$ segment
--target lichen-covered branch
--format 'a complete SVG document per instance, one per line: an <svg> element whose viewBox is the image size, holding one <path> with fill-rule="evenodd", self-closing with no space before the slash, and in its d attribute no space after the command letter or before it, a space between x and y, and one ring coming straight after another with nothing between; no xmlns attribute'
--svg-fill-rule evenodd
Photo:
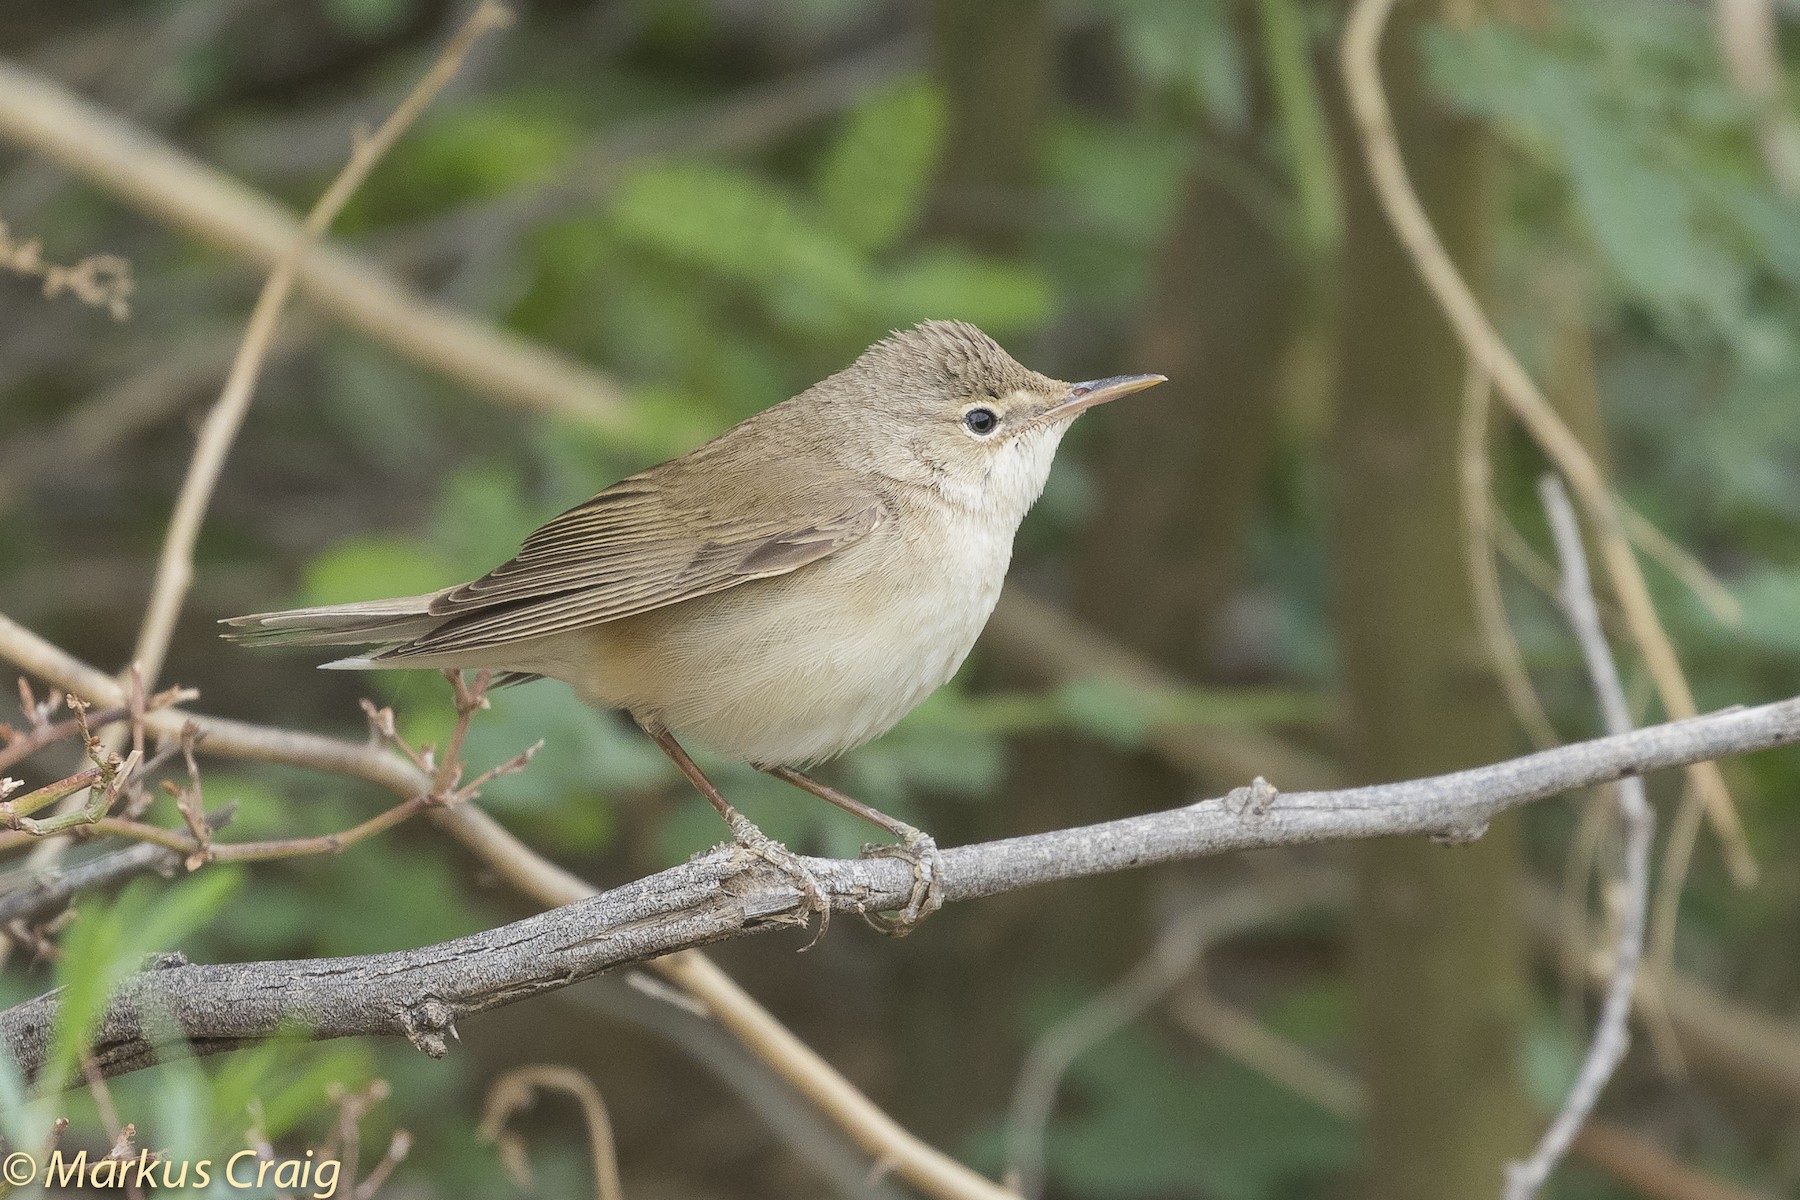
<svg viewBox="0 0 1800 1200"><path fill-rule="evenodd" d="M98 1033L93 1055L101 1073L113 1075L149 1066L158 1044L184 1037L198 1054L225 1051L295 1028L317 1038L386 1034L405 1036L429 1054L442 1055L458 1020L631 963L797 922L803 904L790 879L757 857L726 847L645 879L497 929L422 949L341 959L204 965L175 961L134 976L116 992ZM1800 742L1799 698L1640 729L1433 778L1331 791L1280 794L1265 782L1172 811L946 850L943 861L945 901L965 901L1046 883L1238 850L1370 837L1425 834L1459 841L1478 836L1490 818L1513 806L1635 774ZM911 868L896 859L808 860L834 909L851 912L897 908L911 892ZM0 1013L0 1042L29 1077L43 1063L55 1019L58 996L52 992Z"/></svg>

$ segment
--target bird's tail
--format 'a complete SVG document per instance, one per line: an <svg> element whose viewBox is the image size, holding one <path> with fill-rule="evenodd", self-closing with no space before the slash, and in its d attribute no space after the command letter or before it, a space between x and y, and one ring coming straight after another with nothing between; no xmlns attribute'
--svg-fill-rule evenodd
<svg viewBox="0 0 1800 1200"><path fill-rule="evenodd" d="M429 607L439 593L416 596L306 608L229 618L220 623L230 627L224 636L227 640L252 645L333 646L368 646L382 648L403 644L430 631L443 618L430 613ZM382 665L365 656L342 659L325 665L330 668L353 669Z"/></svg>

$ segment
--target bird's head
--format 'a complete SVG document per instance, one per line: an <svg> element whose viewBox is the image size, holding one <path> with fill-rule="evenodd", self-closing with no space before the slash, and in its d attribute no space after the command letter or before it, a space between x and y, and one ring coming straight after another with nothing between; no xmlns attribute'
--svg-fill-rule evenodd
<svg viewBox="0 0 1800 1200"><path fill-rule="evenodd" d="M1081 412L1165 381L1162 375L1125 375L1071 384L1030 371L975 326L959 321L929 321L878 342L837 378L846 385L836 393L861 404L869 414L857 451L877 473L900 481L931 486L953 503L1019 520L1041 492L1062 436Z"/></svg>

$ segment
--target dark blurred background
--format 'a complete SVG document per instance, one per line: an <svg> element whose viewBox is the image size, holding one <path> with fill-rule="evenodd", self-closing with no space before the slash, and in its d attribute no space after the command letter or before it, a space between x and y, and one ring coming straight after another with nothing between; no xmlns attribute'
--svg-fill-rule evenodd
<svg viewBox="0 0 1800 1200"><path fill-rule="evenodd" d="M586 363L622 388L621 404L548 414L434 371L303 297L287 317L201 539L197 580L163 678L201 689L200 709L357 737L363 695L396 707L410 736L443 736L451 710L437 676L317 674L308 655L245 652L217 641L213 620L247 611L423 591L483 572L553 512L835 371L885 331L933 316L973 320L1034 368L1065 379L1155 370L1170 384L1080 423L1021 539L1006 600L968 670L891 735L830 768L834 782L954 844L1147 812L1268 776L1279 788L1416 776L1524 752L1532 743L1501 697L1475 611L1461 483L1464 358L1376 208L1346 114L1335 49L1345 6L1316 0L716 0L522 4L358 192L332 238L422 295ZM900 943L841 921L806 955L794 933L721 946L717 956L750 990L909 1128L993 1175L1009 1162L1008 1110L1025 1064L1070 1045L1068 1018L1134 969L1174 921L1210 936L1208 959L1070 1062L1042 1139L1049 1196L1240 1199L1490 1197L1572 1079L1592 1016L1570 914L1587 906L1599 946L1615 847L1600 798L1541 803L1463 847L1404 842L1203 862L1027 892L947 909ZM1502 331L1633 507L1723 579L1742 614L1725 621L1658 564L1649 582L1703 709L1790 695L1800 677L1800 217L1792 94L1755 72L1800 55L1800 7L1640 0L1416 0L1395 16L1383 64L1402 144L1427 209ZM0 271L0 611L110 671L129 658L172 498L263 276L253 262L0 135L0 222L58 263L106 252L130 259L138 286L128 322ZM326 1082L392 1081L365 1138L406 1126L416 1145L384 1196L520 1195L474 1132L486 1084L517 1062L562 1061L590 1075L610 1102L630 1198L888 1195L858 1154L728 1044L658 1015L659 1002L601 980L473 1019L442 1063L395 1044L328 1044L117 1081L113 1096L151 1145L241 1145L245 1097L261 1096L272 1134L305 1145L331 1120ZM1699 834L1671 947L1679 975L1602 1105L1612 1153L1592 1142L1551 1186L1554 1197L1795 1195L1800 1186L1800 759L1788 752L1726 765L1762 880L1734 888L1710 833ZM53 81L297 212L342 165L353 126L380 121L432 59L464 10L430 0L12 1L0 14L5 69ZM543 736L545 752L481 803L536 848L602 887L647 874L719 839L716 819L642 738L548 682L503 693L475 727L468 760L487 766ZM431 826L414 822L341 856L255 866L182 949L198 960L338 955L424 945L531 911ZM1539 449L1497 416L1487 426L1505 611L1551 721L1564 738L1596 732L1595 703L1544 583ZM343 829L386 802L359 784L216 763L205 772L207 803L242 800L236 838ZM808 852L854 853L864 831L758 775L721 769L724 788L769 832ZM587 1146L576 1110L548 1100L526 1122L540 1196L588 1194ZM15 951L0 986L17 998L53 983L55 966ZM1635 652L1620 648L1639 720L1662 718ZM1652 781L1668 829L1683 783Z"/></svg>

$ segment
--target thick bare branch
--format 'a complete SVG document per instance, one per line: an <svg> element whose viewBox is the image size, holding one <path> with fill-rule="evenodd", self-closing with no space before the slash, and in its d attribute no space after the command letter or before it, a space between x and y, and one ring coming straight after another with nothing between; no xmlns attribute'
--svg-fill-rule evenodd
<svg viewBox="0 0 1800 1200"><path fill-rule="evenodd" d="M638 882L490 931L424 949L346 959L164 967L132 977L117 993L100 1028L94 1055L103 1073L117 1074L152 1064L157 1041L183 1035L199 1054L228 1050L297 1026L317 1037L400 1034L431 1055L443 1054L458 1019L554 989L618 966L796 922L803 903L791 880L759 858L728 846ZM1800 697L1749 709L1736 709L1567 746L1445 776L1335 791L1279 795L1265 784L1168 812L948 850L943 859L945 901L969 900L1045 883L1237 850L1365 837L1431 834L1458 840L1473 837L1500 811L1568 790L1703 760L1800 742ZM845 911L890 910L904 904L912 888L911 869L896 859L807 860L834 908ZM0 1014L0 1039L28 1075L42 1065L58 1006L52 992Z"/></svg>

